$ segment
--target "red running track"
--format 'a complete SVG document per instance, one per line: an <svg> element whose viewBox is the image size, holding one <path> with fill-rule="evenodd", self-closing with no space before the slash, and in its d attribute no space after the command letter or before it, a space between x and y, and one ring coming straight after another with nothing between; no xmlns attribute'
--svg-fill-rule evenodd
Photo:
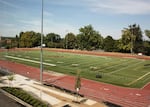
<svg viewBox="0 0 150 107"><path fill-rule="evenodd" d="M98 82L90 80L84 79L82 79L81 82L82 87L81 88L79 92L81 94L89 98L93 99L97 101L107 101L120 105L124 107L150 107L150 84L147 84L144 88L140 89L130 88L121 87L103 83ZM0 60L0 66L3 70L5 68L12 72L23 75L30 78L37 80L39 80L40 74L40 69L29 66L28 66L21 64L8 61L4 61ZM45 83L53 85L75 92L74 88L75 78L76 77L70 76L62 76L58 77L45 72L43 74L43 79Z"/></svg>

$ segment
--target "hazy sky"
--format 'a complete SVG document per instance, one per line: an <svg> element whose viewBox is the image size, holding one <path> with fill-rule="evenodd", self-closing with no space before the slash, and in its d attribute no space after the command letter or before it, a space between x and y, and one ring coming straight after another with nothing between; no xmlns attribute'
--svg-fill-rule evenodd
<svg viewBox="0 0 150 107"><path fill-rule="evenodd" d="M71 32L75 33L75 34L79 33L79 28L83 27L83 26L91 24L94 28L96 30L104 37L108 36L106 35L111 35L112 37L117 39L121 37L121 30L131 24L135 23L140 25L142 29L142 30L149 29L150 29L150 0L44 0L44 34L46 34L52 32L60 34L63 38L66 33ZM22 31L27 31L32 30L38 32L40 32L41 26L41 4L42 0L0 0L0 35L5 36L14 36Z"/></svg>

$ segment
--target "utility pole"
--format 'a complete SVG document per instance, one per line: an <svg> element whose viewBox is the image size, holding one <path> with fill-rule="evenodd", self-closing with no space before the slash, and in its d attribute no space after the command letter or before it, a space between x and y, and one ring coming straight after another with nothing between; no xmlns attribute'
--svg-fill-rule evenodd
<svg viewBox="0 0 150 107"><path fill-rule="evenodd" d="M42 1L42 10L41 14L42 12L41 17L41 44L40 57L40 81L42 85L43 77L43 0Z"/></svg>

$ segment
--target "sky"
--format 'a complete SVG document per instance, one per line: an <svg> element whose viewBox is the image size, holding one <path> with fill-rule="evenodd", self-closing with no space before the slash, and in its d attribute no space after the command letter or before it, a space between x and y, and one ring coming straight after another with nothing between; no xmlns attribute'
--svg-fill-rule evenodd
<svg viewBox="0 0 150 107"><path fill-rule="evenodd" d="M44 21L43 25L44 33L45 35L52 32L56 33L64 37L67 33L71 32L75 34L78 34L80 28L90 24L93 26L94 30L98 31L103 37L105 37L109 35L113 37L114 39L118 39L121 38L121 30L128 27L129 25L136 24L134 23L139 24L143 32L146 28L150 30L150 0L43 0L44 2L43 21ZM0 0L0 36L14 37L20 33L21 31L25 32L26 31L30 31L41 32L41 6L42 0Z"/></svg>

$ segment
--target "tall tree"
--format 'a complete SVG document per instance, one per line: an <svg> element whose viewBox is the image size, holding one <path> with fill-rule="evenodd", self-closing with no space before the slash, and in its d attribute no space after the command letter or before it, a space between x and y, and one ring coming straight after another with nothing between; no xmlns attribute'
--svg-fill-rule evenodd
<svg viewBox="0 0 150 107"><path fill-rule="evenodd" d="M131 45L131 35L130 31L126 28L127 29L122 30L122 37L119 41L119 47L121 51L122 49L122 52L131 52L132 54Z"/></svg>
<svg viewBox="0 0 150 107"><path fill-rule="evenodd" d="M124 28L126 29L122 30L122 37L120 41L120 46L119 46L121 50L123 50L125 52L129 52L130 50L131 53L136 52L137 53L141 51L140 49L141 49L143 41L142 38L142 32L139 25L133 24L134 25L130 25L129 28Z"/></svg>
<svg viewBox="0 0 150 107"><path fill-rule="evenodd" d="M33 31L29 31L25 32L21 32L19 38L20 36L19 41L19 46L22 47L26 47L24 48L28 47L27 48L35 47L40 45L40 33L37 33Z"/></svg>
<svg viewBox="0 0 150 107"><path fill-rule="evenodd" d="M16 45L18 49L19 47L19 38L17 34L16 36Z"/></svg>
<svg viewBox="0 0 150 107"><path fill-rule="evenodd" d="M145 53L143 54L150 55L150 41L149 42L150 39L150 30L145 30L145 32L144 30L145 34L149 39L149 40L145 40L143 44L144 46L144 48L145 52L144 50Z"/></svg>
<svg viewBox="0 0 150 107"><path fill-rule="evenodd" d="M65 45L66 49L75 49L77 43L76 38L76 36L72 33L68 33L65 37Z"/></svg>
<svg viewBox="0 0 150 107"><path fill-rule="evenodd" d="M31 40L32 38L32 47L36 47L41 45L41 33L36 33L32 36Z"/></svg>
<svg viewBox="0 0 150 107"><path fill-rule="evenodd" d="M143 51L140 49L143 49L143 41L142 37L143 37L141 29L139 25L134 24L129 26L129 30L131 33L131 40L132 44L131 44L134 52L136 53L141 52Z"/></svg>
<svg viewBox="0 0 150 107"><path fill-rule="evenodd" d="M104 50L110 52L114 51L115 47L114 48L115 44L115 40L110 36L107 36L104 40Z"/></svg>
<svg viewBox="0 0 150 107"><path fill-rule="evenodd" d="M103 39L99 33L100 32L95 31L91 25L86 25L88 26L84 26L84 27L79 29L80 33L77 35L78 45L79 49L83 49L90 50L99 49L102 45L102 41Z"/></svg>
<svg viewBox="0 0 150 107"><path fill-rule="evenodd" d="M150 39L150 30L146 30L144 31L146 36Z"/></svg>
<svg viewBox="0 0 150 107"><path fill-rule="evenodd" d="M46 43L47 46L51 48L55 48L58 47L59 42L60 44L61 39L60 35L54 33L50 33L48 34L47 34L45 39Z"/></svg>

